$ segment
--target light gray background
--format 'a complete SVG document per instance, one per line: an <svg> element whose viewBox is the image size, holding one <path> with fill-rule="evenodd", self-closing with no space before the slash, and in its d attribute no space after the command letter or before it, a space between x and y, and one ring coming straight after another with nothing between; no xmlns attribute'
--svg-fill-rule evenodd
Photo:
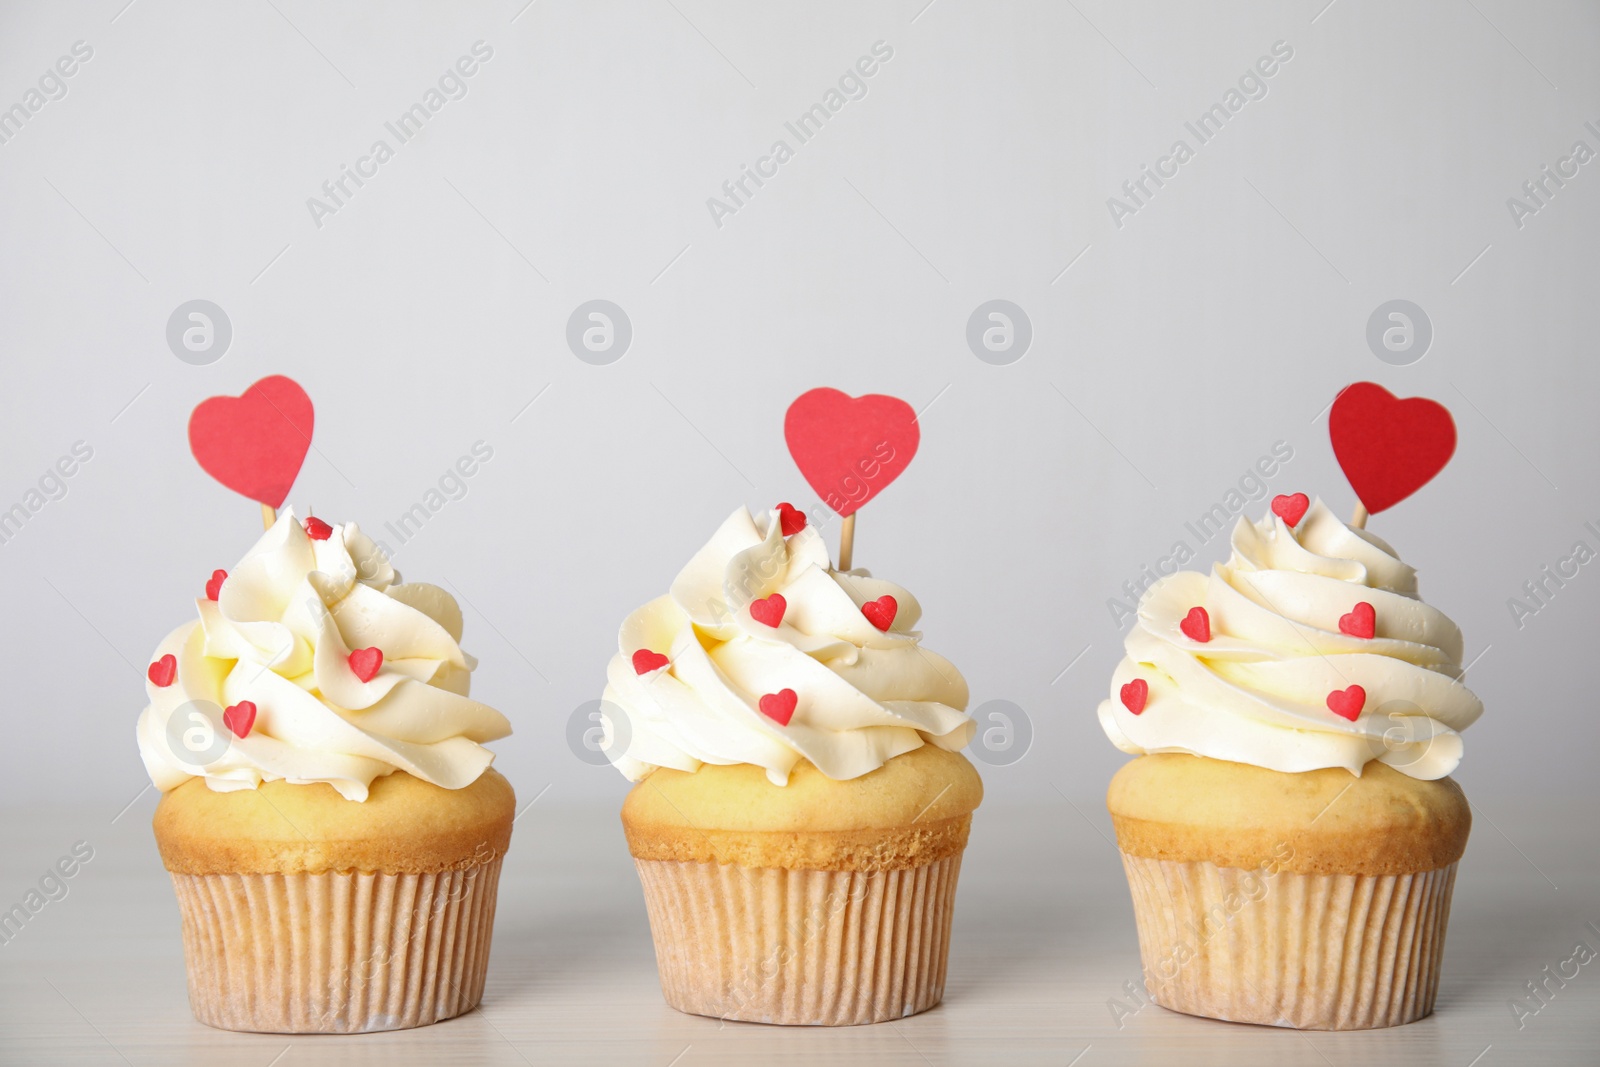
<svg viewBox="0 0 1600 1067"><path fill-rule="evenodd" d="M452 584L467 598L467 647L483 659L474 690L515 722L497 764L539 809L518 824L531 881L550 919L508 909L501 925L542 930L572 911L565 826L611 826L626 782L568 752L567 717L599 692L620 619L666 585L733 507L809 499L780 435L784 406L813 385L901 395L923 412L920 457L861 517L857 561L917 592L927 641L966 672L976 703L1005 698L1027 709L1036 740L1022 761L992 770L956 953L969 962L997 944L1042 955L1029 916L1092 888L1118 947L1067 999L1104 1028L1103 1000L1137 969L1126 909L1097 801L1120 756L1093 718L1122 643L1105 603L1281 439L1295 455L1269 491L1321 494L1342 514L1354 503L1327 447L1325 405L1358 378L1450 405L1462 435L1456 460L1434 484L1371 524L1422 572L1423 595L1462 624L1485 706L1459 774L1481 819L1463 876L1450 1031L1466 1003L1479 1027L1442 1061L1464 1064L1484 1041L1524 1050L1502 1003L1595 919L1578 848L1553 826L1594 812L1597 561L1518 628L1506 601L1581 539L1600 550L1593 329L1600 163L1591 163L1520 229L1505 202L1600 121L1600 8L1566 3L1019 4L952 0L784 5L665 0L427 5L111 1L0 6L0 108L14 103L80 39L94 55L0 152L0 511L82 439L94 457L0 552L9 702L0 772L9 905L78 837L101 849L74 894L35 919L12 987L94 1058L93 1018L125 1049L148 1012L112 985L58 999L41 981L150 915L118 904L126 877L163 902L133 732L149 651L260 532L255 506L212 483L189 458L183 425L194 404L281 371L305 383L317 406L317 440L291 501L382 533L480 439L495 457L396 557L407 578ZM344 208L315 227L305 204L480 39L494 57ZM1281 39L1295 54L1231 123L1120 229L1106 204ZM719 229L705 205L881 39L895 54L828 126ZM567 317L590 299L614 300L632 319L632 348L610 367L582 363L565 346ZM964 340L970 312L991 299L1015 301L1032 319L1033 347L1013 366L981 363ZM1435 339L1421 362L1394 368L1367 349L1368 315L1397 297L1427 310ZM171 311L202 297L231 317L232 348L208 367L181 363L164 340ZM131 972L162 959L148 1014L181 1016L175 916L163 911ZM630 982L657 1013L636 893L621 889ZM597 831L581 863L595 886L628 879L619 837ZM1036 868L1015 825L1061 835L1071 851ZM1044 922L1052 961L1081 943L1070 910ZM1005 871L1056 870L1068 881L1021 899ZM616 931L609 910L577 925L586 938ZM1039 1047L1065 1063L1080 1046L1064 1036ZM1226 552L1220 539L1198 550L1202 567ZM1394 1036L1427 1046L1433 1023ZM525 960L515 937L496 958Z"/></svg>
<svg viewBox="0 0 1600 1067"><path fill-rule="evenodd" d="M1365 378L1449 404L1461 429L1458 456L1436 483L1371 524L1421 571L1423 596L1462 624L1487 714L1470 732L1460 779L1479 800L1586 783L1600 731L1584 663L1593 655L1600 563L1587 567L1519 630L1506 601L1600 522L1592 324L1600 163L1589 166L1519 231L1505 201L1600 119L1600 11L1587 4L1264 5L836 4L788 8L710 3L339 6L280 0L224 6L141 0L131 5L11 5L0 32L0 103L10 104L79 39L95 54L0 152L0 349L6 393L0 501L9 507L79 438L95 456L0 552L12 697L0 801L128 803L145 781L131 737L150 649L185 618L211 569L232 566L260 531L255 507L205 477L186 451L185 418L197 401L280 371L301 380L317 404L316 444L290 500L382 533L480 439L495 456L396 556L407 578L453 584L469 600L466 646L482 658L474 690L517 724L498 762L524 793L576 800L621 796L621 777L577 761L562 740L571 709L597 695L622 616L659 592L732 508L811 498L781 439L784 406L813 385L900 395L925 412L920 456L861 517L857 561L918 593L927 642L966 672L975 701L1014 700L1034 722L1033 751L987 778L995 801L1095 795L1120 760L1093 720L1123 637L1105 605L1279 440L1295 449L1270 491L1321 493L1343 514L1354 500L1330 454L1323 408L1346 382ZM1252 65L1280 39L1295 50L1267 88L1119 230L1106 204ZM479 39L494 58L320 230L305 203L357 156ZM1032 349L1010 367L981 363L964 342L968 314L995 297L1016 301L1033 320ZM567 316L594 297L616 301L633 321L632 348L610 367L581 363L564 344ZM234 325L230 351L208 367L181 363L164 342L170 312L195 297L218 302ZM1367 316L1394 297L1425 308L1436 336L1421 362L1393 368L1366 347ZM784 128L881 39L895 54L814 140L800 146ZM705 201L782 136L796 157L718 229ZM1198 566L1226 554L1220 539L1199 549Z"/></svg>

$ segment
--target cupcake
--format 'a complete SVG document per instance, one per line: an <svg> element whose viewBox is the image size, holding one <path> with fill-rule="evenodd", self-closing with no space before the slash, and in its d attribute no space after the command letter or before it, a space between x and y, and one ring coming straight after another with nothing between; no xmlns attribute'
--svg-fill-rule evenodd
<svg viewBox="0 0 1600 1067"><path fill-rule="evenodd" d="M1424 1017L1433 1007L1455 873L1471 827L1468 803L1450 775L1462 756L1461 731L1481 715L1482 703L1461 683L1462 635L1453 622L1418 598L1416 574L1381 538L1342 523L1320 501L1254 522L1241 518L1232 534L1232 558L1209 573L1181 572L1159 580L1146 592L1099 718L1112 743L1138 758L1121 768L1110 785L1108 803L1131 890L1147 989L1155 1003L1181 1012L1227 1020L1311 1029L1361 1029L1396 1025Z"/></svg>
<svg viewBox="0 0 1600 1067"><path fill-rule="evenodd" d="M973 735L966 682L950 662L920 646L920 604L904 589L860 570L836 571L820 536L797 510L782 504L761 522L740 507L678 575L669 591L625 619L604 694L607 755L635 785L623 805L623 828L642 883L665 999L680 1011L728 1019L787 1024L846 1025L900 1018L932 1008L942 999L956 884L981 781L960 750Z"/></svg>
<svg viewBox="0 0 1600 1067"><path fill-rule="evenodd" d="M331 525L285 511L231 572L215 571L197 603L198 616L161 641L148 671L148 705L137 721L142 762L162 795L153 821L156 839L180 904L191 1007L200 1021L222 1029L290 1033L349 1033L409 1028L460 1015L478 1004L484 985L501 860L508 846L516 801L482 744L510 734L506 718L466 695L475 660L459 648L463 618L453 598L439 587L400 581L378 547L353 524Z"/></svg>

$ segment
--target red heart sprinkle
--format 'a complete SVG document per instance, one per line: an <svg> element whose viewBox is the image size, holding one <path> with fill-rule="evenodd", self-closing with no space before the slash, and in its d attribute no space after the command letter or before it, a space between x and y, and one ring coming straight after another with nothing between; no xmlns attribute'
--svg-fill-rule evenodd
<svg viewBox="0 0 1600 1067"><path fill-rule="evenodd" d="M1372 639L1375 634L1375 610L1372 604L1365 602L1360 602L1354 606L1351 612L1341 616L1339 620L1339 629L1342 633L1365 639Z"/></svg>
<svg viewBox="0 0 1600 1067"><path fill-rule="evenodd" d="M780 525L782 536L789 537L799 532L807 526L807 519L806 514L785 501L777 504L780 520Z"/></svg>
<svg viewBox="0 0 1600 1067"><path fill-rule="evenodd" d="M786 688L775 694L766 694L759 699L759 708L762 713L780 725L786 726L790 723L797 705L797 695L794 690Z"/></svg>
<svg viewBox="0 0 1600 1067"><path fill-rule="evenodd" d="M1180 623L1180 629L1190 639L1200 643L1208 643L1211 639L1211 632L1209 615L1205 608L1197 606L1192 608Z"/></svg>
<svg viewBox="0 0 1600 1067"><path fill-rule="evenodd" d="M247 699L237 704L224 709L223 721L227 728L237 737L244 738L250 733L257 715L257 708L255 704Z"/></svg>
<svg viewBox="0 0 1600 1067"><path fill-rule="evenodd" d="M751 616L757 621L774 628L779 627L787 607L786 600L781 594L775 593L768 597L752 601L749 608Z"/></svg>
<svg viewBox="0 0 1600 1067"><path fill-rule="evenodd" d="M1346 689L1330 692L1326 699L1327 707L1337 715L1353 722L1358 718L1364 706L1367 694L1361 685L1353 685Z"/></svg>
<svg viewBox="0 0 1600 1067"><path fill-rule="evenodd" d="M864 615L879 631L887 632L892 625L898 609L897 599L891 595L883 595L876 600L865 603L860 607Z"/></svg>
<svg viewBox="0 0 1600 1067"><path fill-rule="evenodd" d="M312 516L305 520L304 527L308 537L313 540L326 540L331 537L333 530L331 526L319 518Z"/></svg>
<svg viewBox="0 0 1600 1067"><path fill-rule="evenodd" d="M1141 714L1145 708L1148 698L1148 684L1143 678L1137 678L1123 685L1120 690L1120 697L1123 704L1132 714L1137 715Z"/></svg>
<svg viewBox="0 0 1600 1067"><path fill-rule="evenodd" d="M175 679L177 668L177 662L174 654L166 654L150 664L147 671L147 675L150 681L158 687L164 688L170 686Z"/></svg>
<svg viewBox="0 0 1600 1067"><path fill-rule="evenodd" d="M1309 500L1305 493L1296 493L1292 495L1278 495L1273 498L1270 510L1292 528L1300 521L1309 507Z"/></svg>
<svg viewBox="0 0 1600 1067"><path fill-rule="evenodd" d="M370 682L380 670L383 660L383 653L377 646L352 651L348 658L349 665L354 674L363 682Z"/></svg>
<svg viewBox="0 0 1600 1067"><path fill-rule="evenodd" d="M668 657L648 649L638 649L632 655L632 663L637 675L643 675L668 665L670 661Z"/></svg>
<svg viewBox="0 0 1600 1067"><path fill-rule="evenodd" d="M214 570L210 579L206 584L205 589L207 598L212 601L217 601L223 583L227 577L227 572L221 569Z"/></svg>

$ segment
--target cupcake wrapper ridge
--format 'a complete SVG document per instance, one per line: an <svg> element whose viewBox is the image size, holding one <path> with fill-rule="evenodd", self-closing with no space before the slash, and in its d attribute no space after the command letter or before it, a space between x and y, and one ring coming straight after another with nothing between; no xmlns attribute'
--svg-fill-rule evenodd
<svg viewBox="0 0 1600 1067"><path fill-rule="evenodd" d="M897 1019L927 1010L940 1002L944 989L950 929L961 856L958 852L931 863L911 868L870 872L738 867L705 862L636 859L651 924L663 993L669 1005L687 1013L744 1021L797 1025L850 1025Z"/></svg>
<svg viewBox="0 0 1600 1067"><path fill-rule="evenodd" d="M311 874L172 874L180 907L192 1010L199 1021L226 1030L285 1033L358 1033L418 1027L463 1014L479 1004L485 981L501 862L499 857L466 869L420 874L330 872Z"/></svg>
<svg viewBox="0 0 1600 1067"><path fill-rule="evenodd" d="M1177 862L1123 854L1136 917L1146 987L1155 1003L1179 1012L1231 1021L1321 1030L1349 1030L1388 1027L1420 1019L1433 1011L1456 866L1403 875L1307 874L1221 867L1207 862Z"/></svg>

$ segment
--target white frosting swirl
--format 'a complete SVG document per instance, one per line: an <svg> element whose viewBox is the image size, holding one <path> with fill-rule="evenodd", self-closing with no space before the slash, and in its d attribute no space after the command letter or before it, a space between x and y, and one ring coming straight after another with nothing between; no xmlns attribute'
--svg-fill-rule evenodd
<svg viewBox="0 0 1600 1067"><path fill-rule="evenodd" d="M335 525L326 540L313 540L288 508L224 580L217 600L197 599L199 620L177 628L156 648L155 661L170 653L177 661L176 679L164 688L147 680L148 705L138 720L140 754L154 784L165 792L198 775L217 792L255 788L261 781L327 782L349 800L365 801L372 779L400 770L444 788L457 789L473 783L494 758L480 743L507 736L511 725L498 711L468 698L469 677L477 662L458 646L462 618L453 598L443 590L426 584L401 584L380 549L353 524ZM258 708L253 726L242 739L222 729L217 711L250 700ZM348 663L352 650L374 647L383 651L381 670L364 683Z"/></svg>
<svg viewBox="0 0 1600 1067"><path fill-rule="evenodd" d="M1452 620L1417 599L1416 573L1380 538L1342 523L1318 500L1293 529L1274 514L1255 524L1241 517L1232 534L1232 558L1208 575L1183 571L1156 582L1141 599L1137 622L1125 641L1127 655L1114 674L1110 697L1098 707L1101 725L1114 744L1129 754L1183 752L1289 772L1341 766L1357 775L1374 758L1418 779L1436 779L1451 773L1461 760L1461 731L1481 715L1482 702L1461 683L1462 635ZM1366 691L1365 705L1354 722L1333 713L1326 702L1329 693L1358 685ZM1361 601L1373 605L1376 631L1370 639L1341 632L1340 620ZM1180 623L1197 605L1209 613L1211 640L1203 643L1184 635ZM1121 701L1121 688L1139 678L1149 685L1143 713L1135 715Z"/></svg>
<svg viewBox="0 0 1600 1067"><path fill-rule="evenodd" d="M669 592L630 614L620 629L618 654L610 661L604 697L608 755L621 772L635 782L657 766L693 772L703 763L761 765L772 783L784 786L794 765L804 758L833 779L854 779L927 742L955 752L968 743L976 726L964 712L968 697L967 683L949 661L920 647L920 605L907 590L858 570L835 572L822 537L810 525L785 539L776 510L762 526L741 506L679 574ZM787 689L797 694L793 717L784 726L759 711L761 697ZM787 608L775 629L751 617L750 604L775 593L783 595ZM898 607L890 629L881 632L862 612L863 603L892 595ZM631 658L641 648L668 656L670 665L639 675ZM626 730L610 719L625 715Z"/></svg>

